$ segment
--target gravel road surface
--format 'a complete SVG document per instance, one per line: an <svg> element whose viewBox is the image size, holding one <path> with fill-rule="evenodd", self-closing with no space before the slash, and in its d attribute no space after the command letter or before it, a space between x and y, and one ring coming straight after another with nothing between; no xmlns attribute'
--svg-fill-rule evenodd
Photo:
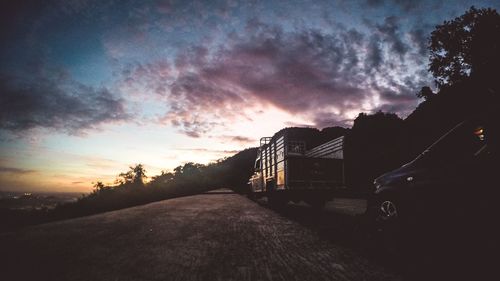
<svg viewBox="0 0 500 281"><path fill-rule="evenodd" d="M335 235L326 240L316 228L308 227L314 214L305 206L291 204L287 211L279 212L266 207L265 201L254 202L227 190L218 190L210 193L162 201L140 206L87 217L30 227L14 232L0 234L1 262L3 280L253 280L401 280L398 276L371 260L364 257L361 249L354 249L347 243L335 243ZM337 212L343 217L363 213L364 201L352 202L339 200L328 205L325 213ZM325 216L318 216L325 228L331 228L335 223L326 221Z"/></svg>

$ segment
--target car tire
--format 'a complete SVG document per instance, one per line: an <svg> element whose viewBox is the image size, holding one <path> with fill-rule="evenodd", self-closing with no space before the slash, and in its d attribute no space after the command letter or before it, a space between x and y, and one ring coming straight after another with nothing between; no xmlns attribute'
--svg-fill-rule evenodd
<svg viewBox="0 0 500 281"><path fill-rule="evenodd" d="M391 234L400 229L402 221L401 216L401 206L400 201L393 196L383 196L376 200L375 211L375 219L377 231L389 234Z"/></svg>

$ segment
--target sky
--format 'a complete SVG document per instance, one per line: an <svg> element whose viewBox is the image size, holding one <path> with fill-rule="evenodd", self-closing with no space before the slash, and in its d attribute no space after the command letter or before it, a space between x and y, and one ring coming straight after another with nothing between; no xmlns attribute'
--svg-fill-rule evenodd
<svg viewBox="0 0 500 281"><path fill-rule="evenodd" d="M427 39L436 25L459 16L471 7L500 9L499 1L416 1L407 0L313 1L236 1L176 1L78 0L16 1L2 1L0 23L0 191L31 191L90 192L95 181L111 184L119 173L128 170L128 166L143 163L150 177L188 162L207 163L257 145L260 137L272 135L283 127L302 126L322 128L334 126L349 127L359 113L394 112L404 119L420 101L415 94L424 86L434 86L428 71Z"/></svg>

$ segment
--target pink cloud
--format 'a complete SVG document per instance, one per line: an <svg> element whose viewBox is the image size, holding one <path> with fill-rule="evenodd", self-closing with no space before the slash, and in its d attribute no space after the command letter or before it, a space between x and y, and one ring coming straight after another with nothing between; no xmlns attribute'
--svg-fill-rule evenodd
<svg viewBox="0 0 500 281"><path fill-rule="evenodd" d="M270 105L295 115L305 116L312 124L321 127L351 124L352 111L367 111L388 110L406 114L416 105L417 99L414 94L420 86L418 80L410 75L402 82L395 79L391 73L395 69L403 70L407 67L404 62L388 59L378 52L376 69L372 65L370 48L377 39L376 35L369 38L355 30L341 30L328 34L315 30L290 32L254 20L249 22L245 35L231 35L227 41L218 46L192 46L179 52L173 62L163 61L132 65L123 71L124 83L130 86L139 85L147 92L161 97L168 107L168 111L159 118L160 122L176 127L190 137L200 137L215 128L221 128L244 118L248 119L245 109L262 109L264 105ZM389 25L391 34L396 34L396 26ZM393 44L386 47L393 48L395 43L383 41L379 44ZM367 102L378 96L377 103Z"/></svg>

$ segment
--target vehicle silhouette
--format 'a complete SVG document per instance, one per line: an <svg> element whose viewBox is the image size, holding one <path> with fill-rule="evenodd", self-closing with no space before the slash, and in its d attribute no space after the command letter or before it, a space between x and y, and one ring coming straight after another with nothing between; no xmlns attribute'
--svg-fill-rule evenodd
<svg viewBox="0 0 500 281"><path fill-rule="evenodd" d="M491 117L471 119L460 123L450 130L419 155L415 159L399 168L384 174L374 180L375 190L369 202L369 212L374 218L380 231L386 231L403 226L414 225L422 226L422 223L436 223L432 226L440 226L454 222L461 224L471 221L489 220L490 216L497 213L496 207L499 193L498 182L495 178L498 172L498 123Z"/></svg>

